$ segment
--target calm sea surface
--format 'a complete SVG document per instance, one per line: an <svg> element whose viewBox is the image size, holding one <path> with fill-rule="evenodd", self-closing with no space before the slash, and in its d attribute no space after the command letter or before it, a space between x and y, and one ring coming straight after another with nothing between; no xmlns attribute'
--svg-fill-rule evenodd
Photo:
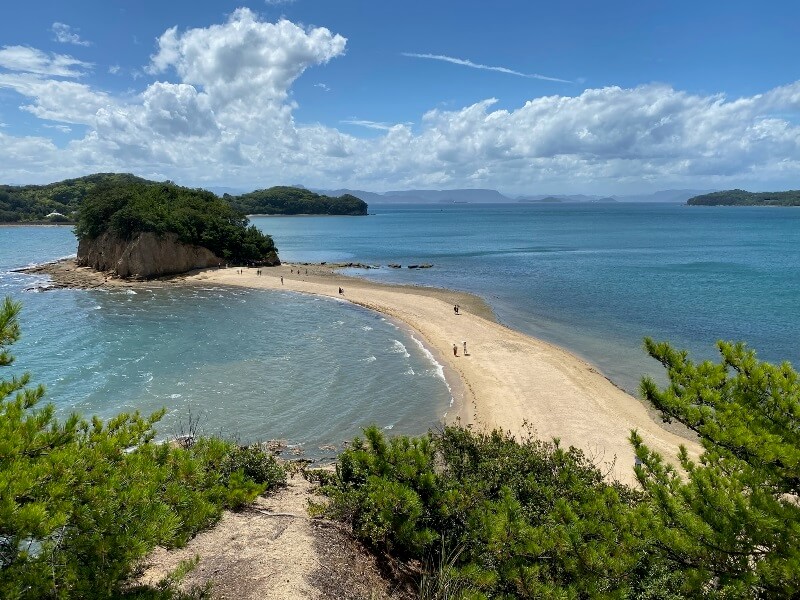
<svg viewBox="0 0 800 600"><path fill-rule="evenodd" d="M13 372L30 371L35 382L47 385L47 399L55 404L62 416L73 411L107 418L122 411L152 412L166 406L168 412L158 429L164 436L188 430L189 415L200 417L202 430L246 441L281 439L302 447L308 456L332 455L319 449L320 445L339 444L372 423L397 432L420 433L436 422L449 410L450 396L440 367L411 335L376 314L339 301L280 292L204 287L102 291L58 290L43 292L24 291L43 279L9 272L10 268L73 254L76 242L70 228L0 227L0 295L23 301L23 339L12 348L17 358Z"/></svg>
<svg viewBox="0 0 800 600"><path fill-rule="evenodd" d="M642 352L642 339L646 336L669 341L701 359L717 358L716 340L745 340L764 360L789 361L800 368L800 209L753 207L693 207L671 204L456 205L370 207L371 217L255 218L254 223L274 236L284 260L357 261L380 264L434 263L430 270L369 270L357 274L374 280L446 287L473 292L487 299L503 324L563 346L591 361L620 386L636 393L642 374L661 375L661 367Z"/></svg>
<svg viewBox="0 0 800 600"><path fill-rule="evenodd" d="M640 349L643 336L669 340L698 358L716 358L715 340L745 340L764 360L800 362L800 209L718 208L631 204L589 205L458 205L370 207L370 217L254 218L254 224L274 236L282 258L288 261L358 261L384 265L379 269L351 273L373 280L459 289L482 295L504 324L556 343L590 360L620 386L635 392L642 373L660 374L660 367ZM24 301L24 339L15 348L19 365L48 387L48 397L64 413L73 410L107 417L121 410L169 408L161 429L165 434L179 430L189 411L204 418L205 429L251 440L285 438L314 454L320 444L341 442L370 422L401 432L422 432L448 410L449 396L439 368L410 335L376 315L339 302L275 292L201 288L123 292L61 290L39 293L27 291L38 279L8 272L12 268L74 254L76 244L70 228L0 227L0 293ZM435 264L429 270L387 269L388 262Z"/></svg>

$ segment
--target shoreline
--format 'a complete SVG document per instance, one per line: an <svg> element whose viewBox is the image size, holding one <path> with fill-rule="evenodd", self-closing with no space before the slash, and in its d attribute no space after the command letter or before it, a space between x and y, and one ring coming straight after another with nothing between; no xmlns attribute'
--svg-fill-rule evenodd
<svg viewBox="0 0 800 600"><path fill-rule="evenodd" d="M259 277L255 268L214 269L143 282L104 278L105 274L75 265L72 259L21 270L26 273L51 275L55 287L162 287L199 283L296 292L347 300L354 304L382 314L407 327L443 367L454 401L445 422L460 420L461 424L484 430L499 428L523 438L531 431L541 439L559 438L563 445L581 448L604 473L622 482L635 485L634 454L628 440L630 429L637 429L651 449L658 451L673 464L680 444L687 446L691 456L699 454L699 446L691 439L662 427L643 403L615 385L590 363L562 348L524 334L498 323L489 305L478 296L458 291L378 283L340 274L333 265L287 263L277 267L263 268ZM464 357L462 341L467 340L469 353ZM453 311L454 303L461 307L458 316ZM453 356L452 347L456 343L459 356Z"/></svg>

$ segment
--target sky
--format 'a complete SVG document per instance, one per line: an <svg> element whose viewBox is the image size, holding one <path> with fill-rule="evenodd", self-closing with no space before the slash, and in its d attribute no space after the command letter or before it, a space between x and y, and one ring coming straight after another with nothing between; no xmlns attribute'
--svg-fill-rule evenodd
<svg viewBox="0 0 800 600"><path fill-rule="evenodd" d="M800 3L793 1L580 0L546 3L501 0L487 1L272 0L242 1L5 0L0 37L0 184L45 183L96 172L126 172L195 187L227 187L244 190L297 183L311 188L368 190L490 188L512 195L551 193L638 194L669 188L775 190L800 188Z"/></svg>

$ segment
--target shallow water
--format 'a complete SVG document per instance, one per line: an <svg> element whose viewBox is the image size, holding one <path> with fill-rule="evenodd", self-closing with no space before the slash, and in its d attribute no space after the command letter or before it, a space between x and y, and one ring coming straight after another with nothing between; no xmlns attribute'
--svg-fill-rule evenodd
<svg viewBox="0 0 800 600"><path fill-rule="evenodd" d="M373 423L396 432L420 433L438 421L449 409L450 395L439 366L409 333L374 313L340 301L281 292L197 286L164 289L23 291L40 278L6 272L0 276L0 294L23 300L23 338L13 349L19 360L13 371L27 370L48 388L47 399L55 403L61 414L74 411L108 417L122 411L152 412L164 406L170 410L158 428L165 435L188 430L189 414L199 418L204 431L250 441L281 438L304 449L309 456L320 456L319 445L338 444L357 435L362 427ZM0 228L5 268L66 254L60 245L72 233L31 228ZM54 246L50 257L36 252L48 244ZM20 247L30 244L31 255Z"/></svg>
<svg viewBox="0 0 800 600"><path fill-rule="evenodd" d="M455 205L370 207L371 217L256 218L253 222L273 235L284 260L358 261L385 265L383 269L363 271L357 275L376 280L445 287L473 292L487 299L503 323L567 348L591 361L616 383L635 393L643 373L661 376L661 367L643 353L643 337L668 340L699 358L717 358L715 343L717 339L746 341L764 360L800 362L800 210L756 207L691 207L669 204ZM434 263L433 269L415 271L384 268L389 263Z"/></svg>
<svg viewBox="0 0 800 600"><path fill-rule="evenodd" d="M374 206L369 217L254 218L254 223L274 236L282 258L288 261L361 261L384 266L354 274L379 281L446 287L476 293L487 299L503 323L565 347L593 362L616 383L635 393L642 373L663 377L660 367L640 349L643 336L669 340L700 358L715 358L715 339L745 340L766 360L800 362L800 211L792 209L688 207L675 205L460 205ZM0 293L24 300L24 338L15 349L21 368L30 370L62 413L72 410L108 416L120 410L169 408L161 431L177 431L189 412L202 415L207 431L222 431L247 441L283 437L312 451L320 445L341 442L372 422L399 432L420 433L446 413L450 397L439 367L409 335L373 313L340 302L279 292L194 288L125 292L60 290L43 293L24 292L37 278L7 272L11 268L73 254L76 242L69 228L0 227ZM428 270L387 269L389 262L435 264Z"/></svg>

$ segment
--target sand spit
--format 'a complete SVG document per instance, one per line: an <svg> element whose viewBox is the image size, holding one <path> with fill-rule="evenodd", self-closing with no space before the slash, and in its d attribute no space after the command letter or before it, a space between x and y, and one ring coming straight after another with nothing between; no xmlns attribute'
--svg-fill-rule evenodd
<svg viewBox="0 0 800 600"><path fill-rule="evenodd" d="M559 438L562 444L582 448L608 475L626 483L634 483L634 455L628 440L630 429L637 429L649 446L673 461L680 444L687 445L691 454L698 454L699 445L663 428L641 402L616 386L590 364L561 348L515 331L496 322L490 307L480 298L466 293L425 287L385 285L342 275L335 271L335 265L311 265L285 264L278 267L258 269L238 268L214 269L148 283L148 287L196 283L225 285L313 294L342 299L381 313L409 327L443 365L454 396L454 409L447 417L475 427L500 428L519 435L527 433L526 422L541 439ZM87 287L134 287L142 283L106 278L103 274L75 266L74 261L67 260L38 267L33 272L51 274L54 286ZM463 341L467 343L468 355L463 352Z"/></svg>

